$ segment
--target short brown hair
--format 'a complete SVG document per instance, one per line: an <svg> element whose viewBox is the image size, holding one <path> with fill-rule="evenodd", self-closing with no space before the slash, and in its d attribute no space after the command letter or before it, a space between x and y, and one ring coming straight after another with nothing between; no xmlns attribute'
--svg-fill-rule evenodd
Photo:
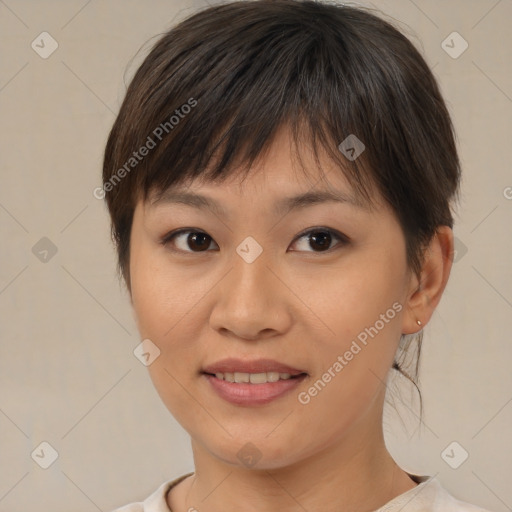
<svg viewBox="0 0 512 512"><path fill-rule="evenodd" d="M129 261L130 233L135 205L139 198L146 200L150 191L164 192L170 186L199 177L216 182L250 167L272 141L277 129L285 123L292 128L297 148L301 137L312 145L317 156L317 139L337 164L361 198L371 203L370 187L375 186L395 212L406 239L408 265L418 276L424 247L440 225L453 226L451 202L458 192L460 169L452 123L433 74L413 44L390 23L366 9L312 0L241 0L207 7L174 26L157 41L132 79L106 145L103 169L105 196L112 222L111 227L118 254L118 268L130 290ZM337 148L351 133L364 143L365 151L353 162ZM135 160L132 153L146 146L145 157ZM216 166L207 167L215 159Z"/></svg>

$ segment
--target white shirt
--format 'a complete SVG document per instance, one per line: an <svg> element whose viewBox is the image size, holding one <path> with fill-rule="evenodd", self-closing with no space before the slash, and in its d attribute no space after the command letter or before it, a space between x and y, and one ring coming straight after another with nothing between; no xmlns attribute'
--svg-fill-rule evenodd
<svg viewBox="0 0 512 512"><path fill-rule="evenodd" d="M444 489L438 480L434 477L410 475L413 480L419 482L417 486L394 498L374 512L490 512L480 507L456 499ZM131 503L111 512L172 512L167 503L166 496L171 487L194 473L189 473L176 479L164 482L148 497L142 502Z"/></svg>

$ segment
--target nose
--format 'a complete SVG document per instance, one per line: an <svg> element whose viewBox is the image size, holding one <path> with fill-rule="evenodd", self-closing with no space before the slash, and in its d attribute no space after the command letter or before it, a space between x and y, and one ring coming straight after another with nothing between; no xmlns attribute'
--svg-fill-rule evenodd
<svg viewBox="0 0 512 512"><path fill-rule="evenodd" d="M284 333L291 325L291 306L290 302L292 295L280 279L278 271L263 251L257 259L250 263L245 260L236 253L230 262L233 267L215 288L214 301L210 318L210 324L212 328L224 335L228 334L246 340L256 340L273 337Z"/></svg>

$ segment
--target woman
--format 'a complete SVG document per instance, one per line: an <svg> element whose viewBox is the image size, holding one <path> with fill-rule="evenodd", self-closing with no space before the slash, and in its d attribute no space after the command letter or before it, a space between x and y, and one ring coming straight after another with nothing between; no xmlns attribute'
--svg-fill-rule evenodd
<svg viewBox="0 0 512 512"><path fill-rule="evenodd" d="M143 342L140 354L164 403L191 437L195 471L163 484L143 502L129 504L118 511L155 511L326 510L483 511L451 496L434 477L410 474L397 465L383 443L382 417L387 375L395 369L413 380L398 356L401 341L422 331L438 305L450 273L453 255L452 204L459 189L460 171L451 120L432 73L413 45L390 24L363 9L306 0L258 0L220 4L192 15L160 38L133 78L106 145L102 188L110 213L120 272L125 279Z"/></svg>

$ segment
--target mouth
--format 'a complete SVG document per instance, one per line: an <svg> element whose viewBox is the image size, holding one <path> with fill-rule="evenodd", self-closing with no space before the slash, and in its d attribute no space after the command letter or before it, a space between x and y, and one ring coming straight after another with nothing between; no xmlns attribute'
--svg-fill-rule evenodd
<svg viewBox="0 0 512 512"><path fill-rule="evenodd" d="M305 373L301 373L293 375L288 373L272 372L251 373L245 372L218 372L214 374L206 372L203 372L207 375L213 376L220 380L226 381L232 383L247 383L259 385L259 384L272 383L282 380L296 379L308 375Z"/></svg>
<svg viewBox="0 0 512 512"><path fill-rule="evenodd" d="M287 394L299 385L304 379L308 377L308 373L299 369L272 360L264 359L249 361L226 359L205 367L201 373L210 385L210 389L223 399L233 404L241 406L253 406L266 404Z"/></svg>
<svg viewBox="0 0 512 512"><path fill-rule="evenodd" d="M222 378L231 382L250 382L250 375L261 375L266 374L270 382L277 380L280 378L285 379L297 376L307 372L271 359L245 360L233 358L228 358L209 365L203 368L203 372L212 375L222 375ZM244 379L249 375L249 380L236 381L235 375ZM232 375L235 380L230 380Z"/></svg>

